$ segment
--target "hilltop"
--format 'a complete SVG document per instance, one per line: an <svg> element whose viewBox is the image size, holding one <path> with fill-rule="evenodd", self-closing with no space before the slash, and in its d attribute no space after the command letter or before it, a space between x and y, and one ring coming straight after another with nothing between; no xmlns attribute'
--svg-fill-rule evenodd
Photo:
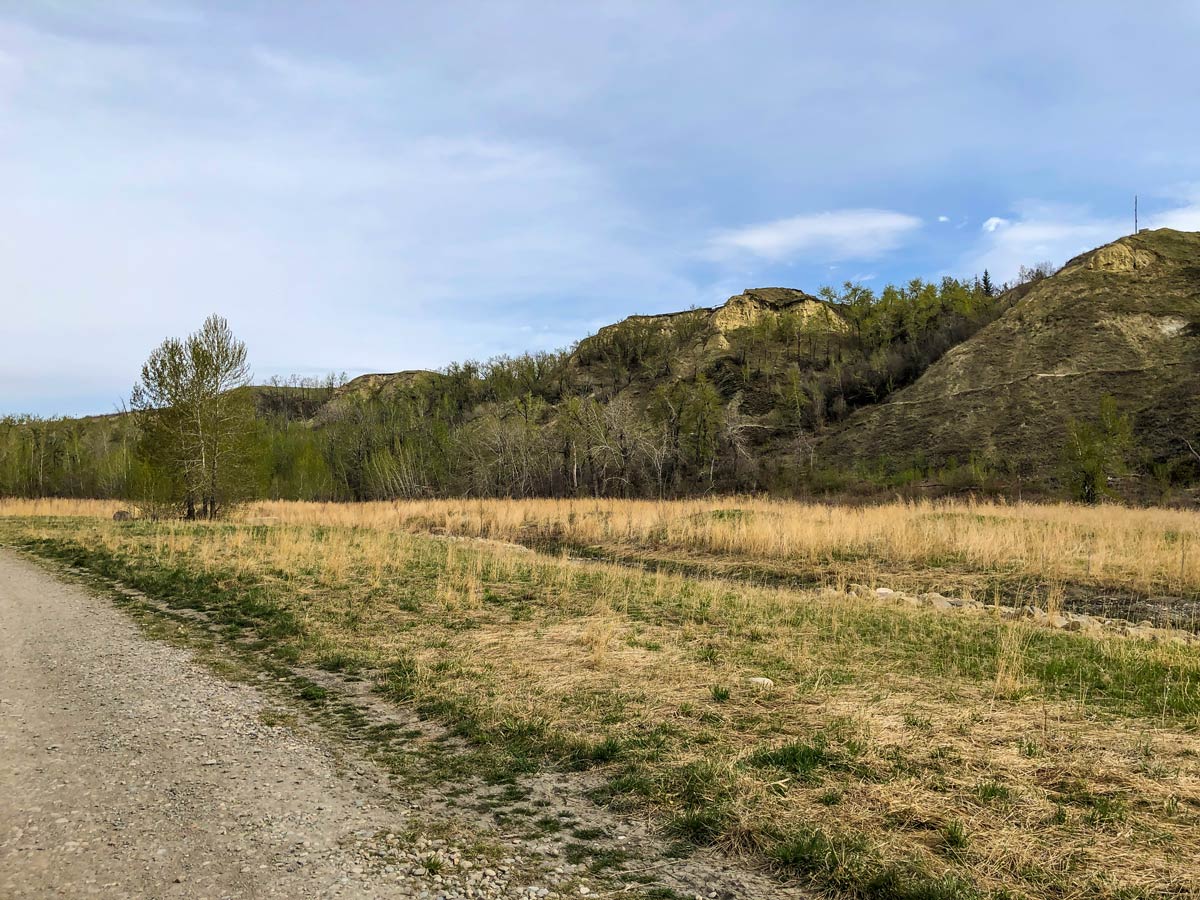
<svg viewBox="0 0 1200 900"><path fill-rule="evenodd" d="M719 305L651 315L633 315L598 330L596 334L583 338L567 355L567 361L576 376L593 389L602 390L607 380L604 369L623 365L634 370L635 380L643 383L686 376L711 365L729 350L740 329L792 319L804 330L842 335L849 327L836 307L800 290L778 287L746 289ZM419 386L435 384L444 374L430 370L408 370L392 373L373 373L356 377L333 391L331 403L351 398L383 400ZM645 365L656 355L662 356L662 367L648 378Z"/></svg>
<svg viewBox="0 0 1200 900"><path fill-rule="evenodd" d="M916 381L881 404L860 410L821 443L824 454L861 463L886 457L896 463L921 457L933 464L977 458L1020 467L1028 474L1045 473L1057 464L1071 420L1096 420L1103 395L1114 397L1119 408L1131 416L1135 441L1160 464L1186 455L1184 442L1200 434L1200 234L1161 229L1123 238L1070 260L1060 271L1031 285L1025 296L991 324L951 350Z"/></svg>
<svg viewBox="0 0 1200 900"><path fill-rule="evenodd" d="M802 327L841 334L849 329L846 322L833 306L797 289L778 287L766 287L746 290L729 298L721 305L655 315L633 315L618 323L601 328L596 335L580 341L575 359L586 359L623 330L638 328L653 329L665 337L688 335L686 350L702 350L713 356L730 348L730 337L740 329L760 324L766 321L777 322L784 316L794 316Z"/></svg>

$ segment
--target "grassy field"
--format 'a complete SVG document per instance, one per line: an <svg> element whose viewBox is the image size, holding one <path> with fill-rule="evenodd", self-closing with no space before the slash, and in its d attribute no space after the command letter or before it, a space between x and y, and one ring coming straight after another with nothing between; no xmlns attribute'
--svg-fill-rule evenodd
<svg viewBox="0 0 1200 900"><path fill-rule="evenodd" d="M276 502L257 504L252 514L291 524L318 524L436 532L525 543L537 547L596 548L643 559L690 560L718 570L722 566L763 574L807 574L828 584L858 579L886 579L902 583L948 582L975 591L983 598L998 585L1008 590L1053 592L1072 584L1128 593L1200 596L1200 515L1187 511L976 502L944 503L919 502L850 507L732 498L678 502L535 500L529 501L457 500L349 505Z"/></svg>
<svg viewBox="0 0 1200 900"><path fill-rule="evenodd" d="M266 504L231 524L112 523L112 505L0 503L0 540L110 577L177 606L202 609L222 624L230 640L251 641L278 660L370 678L384 695L452 727L469 742L460 756L402 762L413 777L464 778L469 771L502 783L542 767L594 770L597 802L652 811L666 832L686 842L715 844L835 895L889 898L1198 896L1200 861L1200 656L1193 645L1056 631L989 613L941 612L880 601L841 590L851 578L888 584L933 577L965 587L1043 590L1056 584L1192 596L1200 583L1196 554L1200 517L1184 512L989 505L895 506L849 509L724 500L665 504L600 502L448 502L353 506ZM633 557L722 564L720 579L569 557L585 546ZM765 565L818 580L811 589L761 585Z"/></svg>

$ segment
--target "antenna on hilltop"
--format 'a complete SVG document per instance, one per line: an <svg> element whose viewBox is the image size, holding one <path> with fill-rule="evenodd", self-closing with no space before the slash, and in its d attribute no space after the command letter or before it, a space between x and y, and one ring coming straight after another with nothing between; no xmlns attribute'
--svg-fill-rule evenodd
<svg viewBox="0 0 1200 900"><path fill-rule="evenodd" d="M1135 193L1134 202L1134 235L1138 234L1138 199Z"/></svg>

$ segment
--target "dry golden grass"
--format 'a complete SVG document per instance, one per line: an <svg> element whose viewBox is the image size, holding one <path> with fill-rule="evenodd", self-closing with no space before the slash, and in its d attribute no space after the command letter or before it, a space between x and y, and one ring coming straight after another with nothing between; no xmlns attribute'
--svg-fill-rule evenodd
<svg viewBox="0 0 1200 900"><path fill-rule="evenodd" d="M684 554L728 557L861 575L864 561L901 571L930 566L976 572L1025 576L1040 582L1068 581L1119 586L1145 593L1200 593L1200 514L1190 511L985 502L920 502L851 507L739 498L668 502L593 500L448 500L358 504L256 503L252 515L273 517L282 523L335 525L402 530L440 530L446 533L511 541L558 540L572 545L674 551Z"/></svg>
<svg viewBox="0 0 1200 900"><path fill-rule="evenodd" d="M1138 592L1200 593L1200 514L1192 511L1101 506L983 502L903 502L861 507L839 506L746 498L714 498L667 502L603 500L439 500L352 504L264 501L243 509L241 520L441 533L514 542L558 541L575 546L661 550L701 556L763 561L794 567L860 575L865 563L910 570L924 567L1022 576L1051 584L1066 581L1124 587ZM122 504L108 501L2 499L0 516L90 516L109 518Z"/></svg>
<svg viewBox="0 0 1200 900"><path fill-rule="evenodd" d="M128 505L119 501L99 500L84 500L49 498L32 499L0 497L0 517L78 517L110 519L118 509L129 509Z"/></svg>
<svg viewBox="0 0 1200 900"><path fill-rule="evenodd" d="M545 556L496 543L408 535L406 529L431 526L507 540L550 521L594 540L647 541L656 521L690 550L703 541L726 552L782 552L752 517L712 520L713 504L444 504L347 507L271 503L253 514L306 523L271 527L24 520L8 527L19 544L44 539L87 560L118 560L130 575L192 573L263 594L294 618L300 631L289 640L302 664L354 661L384 674L404 660L410 702L491 735L507 735L532 727L548 741L587 747L611 740L621 749L611 771L628 776L665 819L692 831L712 818L721 842L735 850L766 852L815 825L831 834L857 833L882 859L915 861L932 873L959 872L983 890L1008 889L1017 897L1117 896L1123 886L1147 895L1191 896L1200 874L1200 664L1193 648L1060 633L982 615L948 614L883 603L839 592L768 589ZM914 516L928 552L955 537L946 520L963 519L957 539L995 534L1012 552L991 557L1011 565L1039 534L1065 535L1076 512L1082 529L1103 530L1110 573L1133 563L1116 549L1118 533L1140 533L1149 548L1169 530L1195 529L1195 518L1184 514L1057 507L891 507L880 510L838 510L756 502L736 505L786 520L792 546L827 547L821 528L804 526L806 515L825 515L841 540L869 540L871 522L885 531L881 545L906 552L900 515ZM1042 543L1043 559L1070 568L1068 543ZM813 765L788 763L788 747L817 759ZM747 680L765 674L775 688L762 691ZM966 843L954 847L947 835L962 832Z"/></svg>

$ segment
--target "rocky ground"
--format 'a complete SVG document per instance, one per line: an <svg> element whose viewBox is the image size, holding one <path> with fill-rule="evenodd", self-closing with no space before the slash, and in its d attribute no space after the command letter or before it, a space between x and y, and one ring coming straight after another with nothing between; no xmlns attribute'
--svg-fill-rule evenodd
<svg viewBox="0 0 1200 900"><path fill-rule="evenodd" d="M849 589L852 594L942 611L955 611L997 613L1003 618L1027 620L1032 624L1065 631L1089 633L1095 635L1118 635L1146 641L1191 644L1200 643L1200 639L1195 630L1156 626L1149 620L1134 622L1130 620L1067 610L1048 611L1034 605L1013 606L1002 604L990 604L972 599L948 597L936 592L912 593L881 587L873 590L864 585L852 584Z"/></svg>
<svg viewBox="0 0 1200 900"><path fill-rule="evenodd" d="M564 834L505 833L494 792L476 784L452 802L441 788L401 786L318 727L282 710L269 688L221 678L183 646L147 639L129 617L101 596L53 577L32 563L0 552L0 896L13 899L54 897L156 898L389 897L458 898L595 896L718 897L798 897L798 891L715 856L670 857L646 823L630 822L585 800L570 775L533 776L518 792L541 813L585 829L602 855L620 852L621 866L603 872ZM489 795L488 813L470 814Z"/></svg>

